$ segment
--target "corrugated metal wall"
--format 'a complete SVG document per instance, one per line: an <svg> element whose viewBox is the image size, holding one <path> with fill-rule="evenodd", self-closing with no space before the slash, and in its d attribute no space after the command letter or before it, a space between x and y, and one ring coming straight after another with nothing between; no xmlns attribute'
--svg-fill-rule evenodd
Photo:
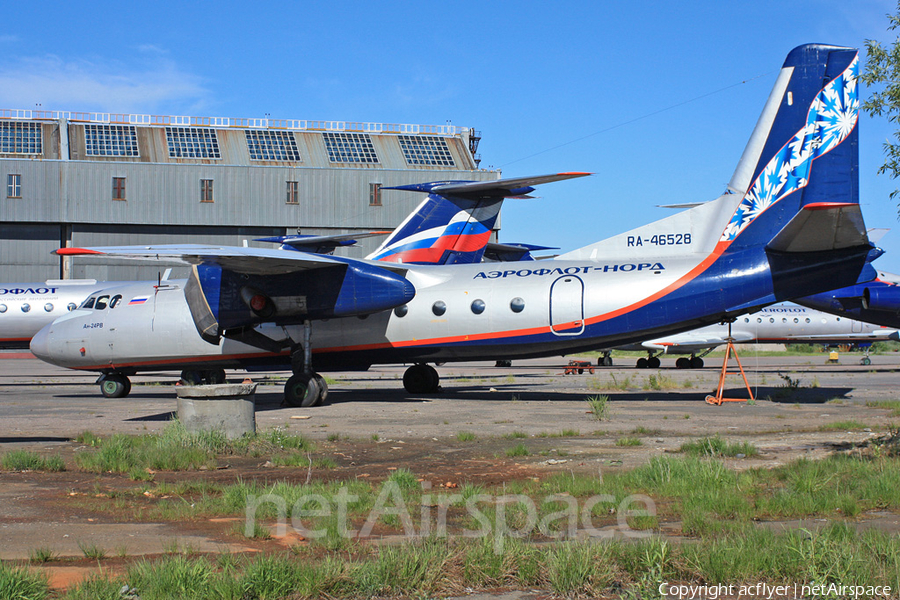
<svg viewBox="0 0 900 600"><path fill-rule="evenodd" d="M73 246L175 243L207 243L240 245L244 239L294 233L298 227L305 234L350 232L395 228L421 201L424 194L383 190L381 206L369 206L369 190L372 183L392 186L439 180L489 180L499 178L499 172L476 170L463 137L444 137L457 168L408 165L395 135L370 135L380 162L376 164L331 164L321 132L293 131L301 157L300 162L251 161L244 130L239 128L216 129L222 160L169 159L164 127L136 127L140 158L86 157L84 125L64 121L43 124L43 154L36 158L0 155L0 273L0 282L34 281L60 277L61 259L49 253L69 237ZM113 280L155 278L160 267L125 261L104 264L79 258L70 262L68 276ZM362 240L360 246L340 253L360 258L377 247L381 238ZM21 174L21 198L6 198L7 174ZM125 177L125 200L113 200L112 178ZM201 179L213 180L213 202L200 202ZM287 181L298 181L299 203L286 204ZM67 127L69 155L60 158L60 127Z"/></svg>

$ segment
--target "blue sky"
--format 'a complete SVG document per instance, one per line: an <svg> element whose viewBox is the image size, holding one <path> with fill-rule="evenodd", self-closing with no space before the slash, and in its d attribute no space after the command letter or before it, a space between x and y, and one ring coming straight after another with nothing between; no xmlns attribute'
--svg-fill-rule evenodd
<svg viewBox="0 0 900 600"><path fill-rule="evenodd" d="M0 35L0 107L231 117L263 117L461 125L481 130L482 167L500 168L506 177L576 170L595 172L593 177L541 187L538 199L507 202L501 238L572 249L671 214L656 204L712 200L724 190L787 52L797 44L816 42L862 47L865 39L893 40L885 15L898 7L891 0L844 0L644 2L396 2L183 2L161 1L142 5L117 2L14 3L4 7L5 33ZM882 145L893 130L886 121L862 117L860 124L861 199L867 226L893 229L879 244L888 252L877 265L900 274L900 225L890 193L898 182L876 172L883 160Z"/></svg>

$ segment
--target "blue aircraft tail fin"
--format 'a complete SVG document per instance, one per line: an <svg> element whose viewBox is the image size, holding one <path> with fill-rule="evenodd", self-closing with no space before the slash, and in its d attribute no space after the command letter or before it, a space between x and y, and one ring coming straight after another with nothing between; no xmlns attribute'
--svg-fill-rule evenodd
<svg viewBox="0 0 900 600"><path fill-rule="evenodd" d="M731 191L743 196L725 227L719 241L735 250L746 247L761 245L784 251L794 247L807 251L839 249L868 243L858 208L858 127L859 97L857 80L859 63L857 49L814 44L794 48L787 57L762 116L729 185ZM823 248L811 243L815 231L831 238ZM791 243L790 235L804 235L806 243Z"/></svg>
<svg viewBox="0 0 900 600"><path fill-rule="evenodd" d="M418 264L455 264L481 262L504 198L525 198L533 189L533 185L584 176L590 173L560 173L543 176L504 179L492 181L445 181L381 188L429 193L427 197L415 210L382 244L376 251L367 257L372 260Z"/></svg>

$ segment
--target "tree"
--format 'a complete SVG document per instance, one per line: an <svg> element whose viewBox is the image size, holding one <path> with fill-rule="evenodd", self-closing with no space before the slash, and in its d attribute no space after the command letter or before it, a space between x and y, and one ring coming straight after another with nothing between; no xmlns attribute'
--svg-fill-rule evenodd
<svg viewBox="0 0 900 600"><path fill-rule="evenodd" d="M900 36L887 48L875 40L866 40L867 58L860 80L869 87L876 86L881 89L872 93L871 97L862 104L862 109L872 116L885 116L890 123L900 124ZM885 161L878 171L879 175L886 173L893 179L900 176L900 129L894 132L895 144L888 141L884 143ZM900 0L898 0L897 14L887 14L890 23L887 31L893 31L900 27ZM900 189L896 189L889 195L893 199L900 193Z"/></svg>

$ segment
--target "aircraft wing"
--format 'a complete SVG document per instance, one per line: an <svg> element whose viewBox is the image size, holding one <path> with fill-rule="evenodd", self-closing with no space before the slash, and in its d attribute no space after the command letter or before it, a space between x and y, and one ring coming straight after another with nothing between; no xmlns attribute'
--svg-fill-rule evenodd
<svg viewBox="0 0 900 600"><path fill-rule="evenodd" d="M648 341L642 342L641 347L648 350L663 350L668 354L686 354L713 348L728 343L724 335L695 333L691 332L684 333ZM733 332L732 336L737 343L752 341L752 336L745 332Z"/></svg>
<svg viewBox="0 0 900 600"><path fill-rule="evenodd" d="M55 251L62 255L101 255L127 259L175 262L191 265L192 269L184 293L196 327L202 338L214 344L231 329L240 331L264 322L286 325L314 319L366 315L396 307L408 302L415 296L415 288L401 273L383 268L380 264L343 257L331 257L303 252L288 252L278 249L196 245L160 245L81 248L65 248Z"/></svg>
<svg viewBox="0 0 900 600"><path fill-rule="evenodd" d="M126 259L168 262L192 265L211 264L237 272L260 275L271 274L282 274L344 264L344 262L325 256L303 252L295 252L287 253L279 249L272 249L191 244L171 245L90 247L92 248L60 248L54 253L65 256L109 256Z"/></svg>

